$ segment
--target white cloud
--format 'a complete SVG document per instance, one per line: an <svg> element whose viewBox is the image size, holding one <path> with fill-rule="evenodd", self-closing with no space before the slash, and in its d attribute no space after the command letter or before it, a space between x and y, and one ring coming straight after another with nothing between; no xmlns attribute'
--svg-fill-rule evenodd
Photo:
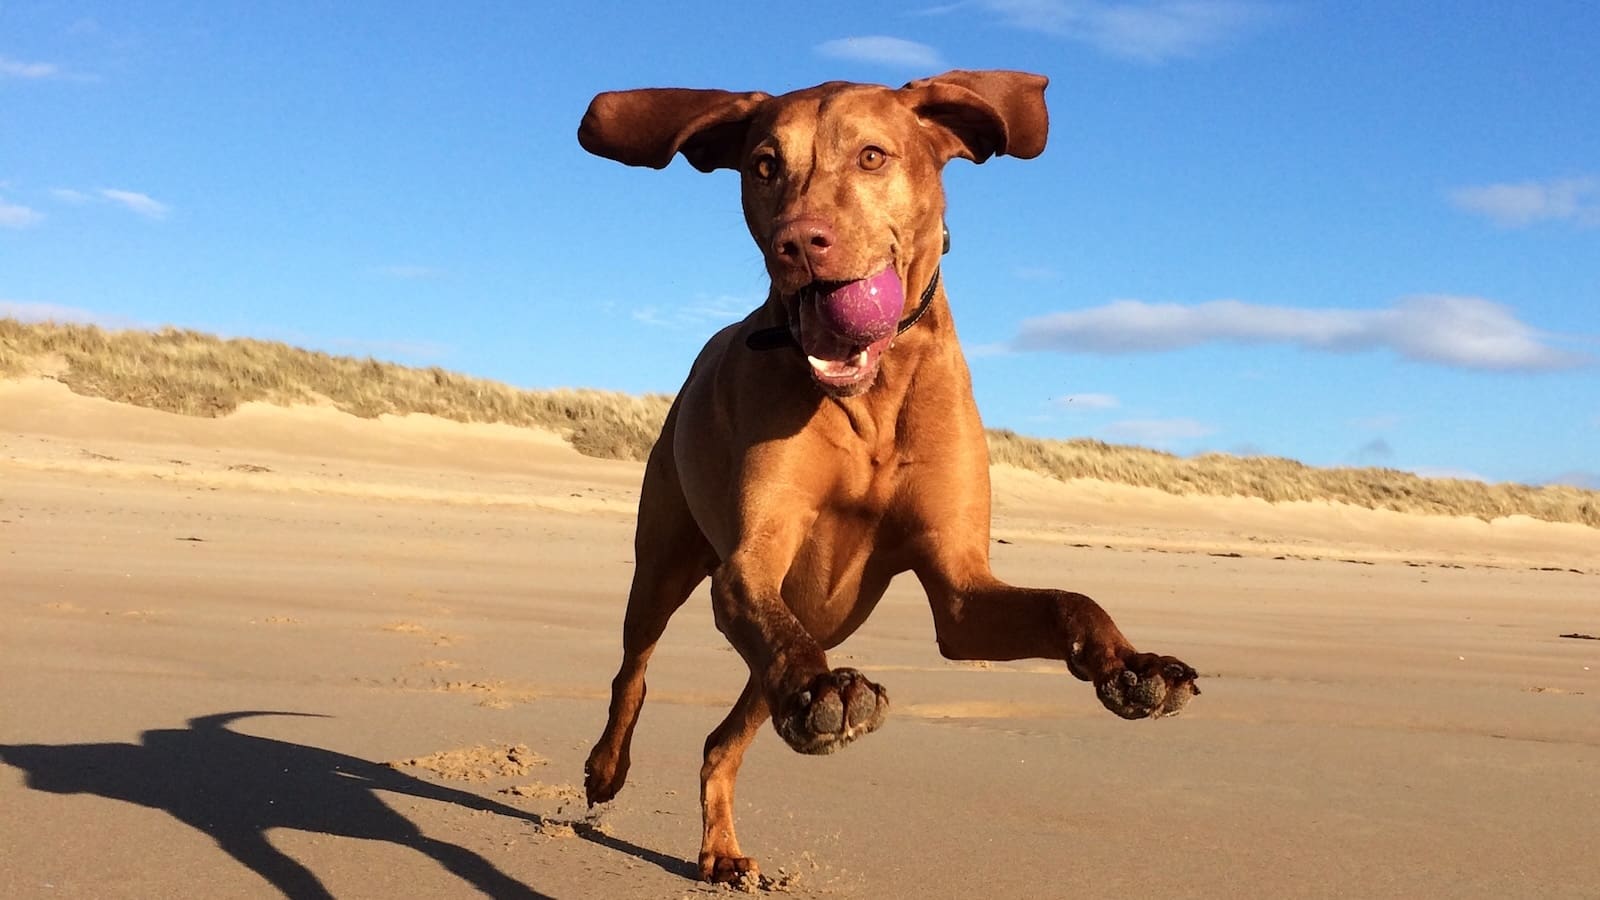
<svg viewBox="0 0 1600 900"><path fill-rule="evenodd" d="M1191 440L1209 436L1218 432L1215 427L1190 418L1167 418L1163 419L1145 419L1123 420L1109 424L1101 431L1108 439L1160 447L1184 440Z"/></svg>
<svg viewBox="0 0 1600 900"><path fill-rule="evenodd" d="M930 69L942 68L944 64L937 50L927 45L900 38L885 36L856 36L827 41L817 45L814 50L822 56L903 68Z"/></svg>
<svg viewBox="0 0 1600 900"><path fill-rule="evenodd" d="M44 79L58 77L63 74L59 66L47 63L34 63L24 62L0 55L0 78L14 78L30 80Z"/></svg>
<svg viewBox="0 0 1600 900"><path fill-rule="evenodd" d="M140 215L157 220L165 218L170 211L168 206L142 193L118 189L105 188L98 192L102 198L122 206Z"/></svg>
<svg viewBox="0 0 1600 900"><path fill-rule="evenodd" d="M1120 401L1113 395L1102 393L1080 393L1063 396L1054 400L1054 404L1061 409L1075 411L1088 411L1113 409L1120 407Z"/></svg>
<svg viewBox="0 0 1600 900"><path fill-rule="evenodd" d="M69 188L54 188L49 192L52 197L63 203L79 206L95 203L108 203L116 205L148 218L158 220L166 218L170 211L169 206L143 193L113 188L103 188L90 192Z"/></svg>
<svg viewBox="0 0 1600 900"><path fill-rule="evenodd" d="M137 327L137 322L124 316L98 313L80 308L48 303L0 299L0 317L10 318L25 322L48 322L98 325L107 328L124 328Z"/></svg>
<svg viewBox="0 0 1600 900"><path fill-rule="evenodd" d="M1290 344L1310 350L1344 352L1387 349L1411 360L1467 369L1532 371L1571 368L1595 362L1591 356L1550 346L1546 334L1519 321L1509 308L1482 298L1430 295L1405 298L1386 310L1311 309L1253 304L1232 300L1212 301L1191 306L1123 300L1095 308L1024 320L1012 345L1015 349L1105 353L1109 354L1169 351L1211 343Z"/></svg>
<svg viewBox="0 0 1600 900"><path fill-rule="evenodd" d="M0 227L16 229L25 228L36 224L44 218L42 214L26 206L7 202L4 198L0 198Z"/></svg>
<svg viewBox="0 0 1600 900"><path fill-rule="evenodd" d="M671 307L649 306L635 308L629 314L632 319L642 324L653 327L702 331L710 327L719 327L742 319L760 304L758 300L730 295L707 296L701 295L682 305Z"/></svg>
<svg viewBox="0 0 1600 900"><path fill-rule="evenodd" d="M1600 226L1600 177L1585 176L1543 181L1529 181L1457 188L1448 193L1448 200L1459 209L1487 217L1501 226L1511 228L1526 227L1540 222L1563 221L1587 227Z"/></svg>
<svg viewBox="0 0 1600 900"><path fill-rule="evenodd" d="M1150 2L1105 2L1101 0L983 0L982 5L1010 26L1088 44L1109 55L1140 62L1157 63L1176 58L1191 57L1235 39L1264 24L1274 14L1264 4L1239 0L1154 0Z"/></svg>

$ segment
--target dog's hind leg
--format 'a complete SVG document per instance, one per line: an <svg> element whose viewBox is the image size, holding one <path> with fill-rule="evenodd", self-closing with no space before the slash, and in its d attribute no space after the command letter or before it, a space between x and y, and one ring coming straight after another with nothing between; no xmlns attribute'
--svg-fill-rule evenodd
<svg viewBox="0 0 1600 900"><path fill-rule="evenodd" d="M590 805L610 801L624 785L630 762L629 747L646 693L645 680L646 665L669 620L717 563L717 558L688 511L671 459L671 421L648 461L643 485L635 543L635 570L624 619L622 663L613 681L608 721L585 766L586 797Z"/></svg>
<svg viewBox="0 0 1600 900"><path fill-rule="evenodd" d="M735 705L724 720L707 738L701 775L701 801L703 817L703 838L698 863L701 878L708 881L733 882L759 874L756 861L742 854L735 833L733 815L735 781L746 749L770 714L759 680L752 675Z"/></svg>

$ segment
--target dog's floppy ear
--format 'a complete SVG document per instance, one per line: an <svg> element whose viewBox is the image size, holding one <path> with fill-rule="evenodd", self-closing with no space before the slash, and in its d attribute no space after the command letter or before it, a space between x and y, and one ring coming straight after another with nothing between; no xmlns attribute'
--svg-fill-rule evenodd
<svg viewBox="0 0 1600 900"><path fill-rule="evenodd" d="M1044 99L1047 77L1017 71L954 71L908 83L898 92L929 129L934 148L944 161L958 157L981 163L993 155L1008 155L1026 159L1038 156L1044 149L1048 134L1048 115Z"/></svg>
<svg viewBox="0 0 1600 900"><path fill-rule="evenodd" d="M740 93L718 90L657 88L601 93L592 100L577 132L580 145L591 153L630 165L665 168L675 153L681 153L694 167L706 173L719 168L738 168L748 125L755 110L770 96L759 92Z"/></svg>

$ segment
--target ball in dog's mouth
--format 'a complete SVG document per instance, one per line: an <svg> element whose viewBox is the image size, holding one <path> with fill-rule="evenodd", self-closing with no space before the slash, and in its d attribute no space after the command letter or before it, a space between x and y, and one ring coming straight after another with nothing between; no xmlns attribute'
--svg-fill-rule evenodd
<svg viewBox="0 0 1600 900"><path fill-rule="evenodd" d="M844 282L816 282L808 290L814 300L821 324L836 336L861 346L867 346L893 333L904 307L904 289L898 274L891 265L865 278Z"/></svg>
<svg viewBox="0 0 1600 900"><path fill-rule="evenodd" d="M827 391L844 395L859 393L872 383L881 354L893 340L904 303L903 285L893 267L886 268L865 278L846 282L816 282L802 290L799 299L799 339L815 380Z"/></svg>

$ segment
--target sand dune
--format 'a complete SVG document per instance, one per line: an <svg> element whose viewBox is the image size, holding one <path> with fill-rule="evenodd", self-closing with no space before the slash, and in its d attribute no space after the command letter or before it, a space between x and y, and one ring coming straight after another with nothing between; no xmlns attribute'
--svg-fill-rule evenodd
<svg viewBox="0 0 1600 900"><path fill-rule="evenodd" d="M591 813L576 799L583 759L602 722L631 560L631 526L641 465L584 458L548 433L411 416L361 420L325 408L248 406L223 419L188 418L76 396L48 379L0 382L0 889L4 897L408 896L684 897L716 892L685 877L699 838L696 780L700 744L740 687L743 666L712 627L703 592L676 619L655 659L630 784L611 807ZM996 569L1018 583L1071 587L1099 597L1138 644L1179 654L1201 667L1205 695L1174 722L1126 724L1103 713L1086 688L1046 661L964 665L941 660L914 580L898 580L872 620L834 656L878 675L897 699L886 728L833 758L799 758L766 733L751 751L740 784L740 837L790 894L849 897L1096 896L1600 896L1592 845L1600 766L1600 642L1559 636L1600 633L1600 530L1519 519L1447 519L1314 504L1189 497L999 469L996 473Z"/></svg>

